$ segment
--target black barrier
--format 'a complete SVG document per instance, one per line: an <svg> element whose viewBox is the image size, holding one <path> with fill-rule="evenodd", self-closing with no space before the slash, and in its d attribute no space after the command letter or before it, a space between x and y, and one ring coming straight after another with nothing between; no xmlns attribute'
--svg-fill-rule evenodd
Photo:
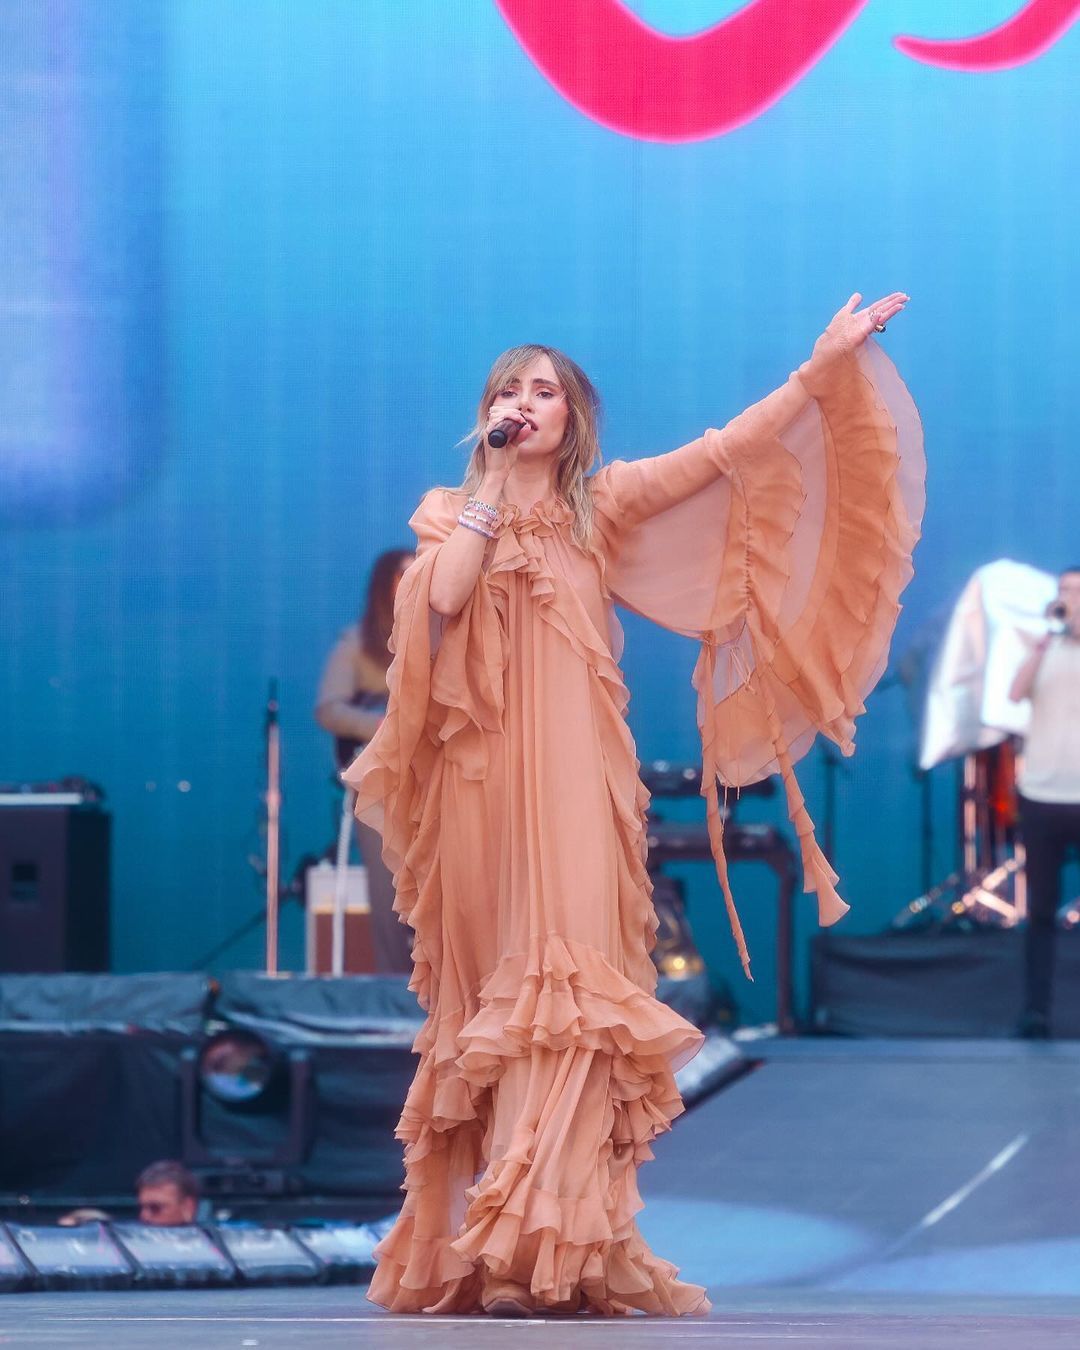
<svg viewBox="0 0 1080 1350"><path fill-rule="evenodd" d="M130 1194L136 1174L154 1159L177 1156L180 1148L179 1067L181 1051L201 1034L211 1005L212 982L204 974L65 975L0 977L0 1192L80 1197Z"/></svg>
<svg viewBox="0 0 1080 1350"><path fill-rule="evenodd" d="M132 1193L136 1175L151 1161L176 1157L198 1173L210 1198L322 1197L363 1202L360 1216L396 1209L403 1175L402 1152L393 1132L415 1070L412 1042L421 1024L420 1011L403 978L351 976L340 979L235 974L224 978L215 1003L208 1005L209 982L202 976L38 977L32 990L25 979L0 980L0 1005L10 1016L0 1027L0 1201L63 1202L67 1208L98 1202L114 1213ZM266 1088L232 1097L220 1090L230 1066L241 1079L248 1062L232 1061L225 1029L243 1030L235 1039L238 1055L255 1035L267 1043L267 1056L259 1066ZM696 1020L710 1005L707 981L664 981L670 1001ZM690 1097L711 1091L730 1075L724 1051L705 1076L687 1084ZM270 1067L276 1058L283 1066L276 1082ZM230 1053L215 1056L206 1050L215 1046ZM136 1015L151 1025L132 1024Z"/></svg>
<svg viewBox="0 0 1080 1350"><path fill-rule="evenodd" d="M71 1034L89 1031L129 1032L133 1029L190 1037L200 1035L211 1007L214 986L206 974L162 973L123 975L106 974L0 975L0 1032L28 1031L37 1034L52 1031Z"/></svg>
<svg viewBox="0 0 1080 1350"><path fill-rule="evenodd" d="M307 1044L322 1036L339 1041L350 1038L411 1044L424 1017L405 976L345 976L334 978L294 975L284 979L246 970L223 973L215 1001L215 1015L224 1022L257 1030L272 1028L280 1036L293 1036Z"/></svg>
<svg viewBox="0 0 1080 1350"><path fill-rule="evenodd" d="M178 1156L180 1150L179 1061L186 1039L139 1031L130 1033L102 1032L62 1035L52 1032L0 1033L0 1193L71 1197L81 1203L84 1198L132 1195L136 1174L151 1161Z"/></svg>
<svg viewBox="0 0 1080 1350"><path fill-rule="evenodd" d="M812 942L812 1024L822 1034L891 1037L1002 1037L1015 1033L1023 998L1024 931L993 929L973 932L895 933L861 937L816 936ZM1057 933L1056 974L1052 1029L1058 1037L1080 1038L1080 930Z"/></svg>
<svg viewBox="0 0 1080 1350"><path fill-rule="evenodd" d="M61 976L0 979L0 1193L82 1202L131 1195L137 1172L155 1159L184 1157L186 1122L190 1164L204 1172L210 1190L219 1195L314 1194L386 1198L390 1208L402 1179L401 1152L393 1131L416 1064L410 1048L421 1016L404 980L352 976L341 980L231 976L216 1008L209 1002L210 983L205 976ZM258 1025L261 1033L302 1071L292 1085L312 1097L305 1118L289 1115L296 1102L289 1092L249 1110L203 1093L195 1104L190 1091L193 1060L199 1059L209 1014L228 1018L231 1025ZM283 1150L283 1136L295 1136Z"/></svg>

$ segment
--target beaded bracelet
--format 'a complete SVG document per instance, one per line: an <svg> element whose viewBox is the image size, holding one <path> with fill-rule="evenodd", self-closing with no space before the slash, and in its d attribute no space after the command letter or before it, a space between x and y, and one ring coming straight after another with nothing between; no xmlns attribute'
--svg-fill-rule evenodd
<svg viewBox="0 0 1080 1350"><path fill-rule="evenodd" d="M489 539L494 539L497 537L494 532L488 529L476 519L468 516L463 511L457 519L457 523L466 528L484 536Z"/></svg>
<svg viewBox="0 0 1080 1350"><path fill-rule="evenodd" d="M466 512L474 512L479 513L486 517L493 522L497 521L499 517L499 513L498 509L476 498L470 498L466 503L464 508Z"/></svg>
<svg viewBox="0 0 1080 1350"><path fill-rule="evenodd" d="M462 517L481 527L483 532L489 532L495 530L500 520L500 510L476 498L470 498L466 502L461 513ZM495 537L493 533L488 537Z"/></svg>

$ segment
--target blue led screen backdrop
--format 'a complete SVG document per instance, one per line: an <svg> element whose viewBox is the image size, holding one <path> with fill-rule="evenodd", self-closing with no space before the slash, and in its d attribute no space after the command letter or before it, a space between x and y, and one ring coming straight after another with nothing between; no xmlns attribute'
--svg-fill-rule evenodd
<svg viewBox="0 0 1080 1350"><path fill-rule="evenodd" d="M930 464L929 513L895 650L902 654L981 562L1008 555L1051 570L1076 559L1075 327L1067 300L1080 290L1076 242L1080 29L1045 25L1014 0L898 0L814 6L836 24L814 36L800 4L637 0L610 11L657 52L656 80L700 67L724 21L769 16L768 47L716 47L728 64L666 102L676 125L621 125L595 101L620 95L617 42L590 41L597 79L570 97L528 27L536 5L492 0L44 0L0 13L0 577L0 779L26 782L76 772L103 784L115 813L114 950L118 970L185 968L257 909L262 713L269 678L280 679L285 765L285 865L330 843L335 823L331 746L310 715L320 664L339 630L355 617L373 556L410 540L405 522L428 485L458 481L477 395L492 357L514 342L543 341L566 348L594 377L604 397L607 457L660 453L723 421L783 380L849 293L907 289L913 302L885 339L923 411ZM837 786L837 848L852 933L877 929L919 891L919 800L911 769L916 734L905 690L894 681L874 695ZM696 758L691 643L627 621L631 720L641 757ZM688 867L691 918L710 963L734 981L748 1017L772 1008L773 884L749 864L733 871L759 981L743 987L710 868ZM935 786L936 874L952 867L950 782L945 769ZM962 46L959 59L931 45L1006 30L1012 56ZM814 751L801 772L813 815L822 823L822 760ZM218 964L259 964L258 932L228 949ZM702 90L720 86L761 106L704 108ZM285 963L301 963L299 910L286 910ZM782 820L780 803L744 803L746 820ZM800 903L800 942L812 930L812 900ZM648 88L627 117L649 112Z"/></svg>

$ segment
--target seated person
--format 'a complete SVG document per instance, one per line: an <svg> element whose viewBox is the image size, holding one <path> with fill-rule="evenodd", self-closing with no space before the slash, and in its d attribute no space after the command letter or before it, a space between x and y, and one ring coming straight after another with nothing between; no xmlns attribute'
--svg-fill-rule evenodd
<svg viewBox="0 0 1080 1350"><path fill-rule="evenodd" d="M150 1164L139 1174L135 1184L139 1221L152 1226L181 1226L198 1222L200 1203L200 1188L197 1178L178 1161L164 1160ZM72 1227L95 1222L110 1222L116 1217L98 1208L82 1206L66 1213L56 1221L61 1226Z"/></svg>
<svg viewBox="0 0 1080 1350"><path fill-rule="evenodd" d="M140 1222L155 1226L176 1226L196 1223L199 1206L200 1190L198 1180L181 1163L173 1161L161 1161L151 1164L142 1171L136 1181L136 1189Z"/></svg>

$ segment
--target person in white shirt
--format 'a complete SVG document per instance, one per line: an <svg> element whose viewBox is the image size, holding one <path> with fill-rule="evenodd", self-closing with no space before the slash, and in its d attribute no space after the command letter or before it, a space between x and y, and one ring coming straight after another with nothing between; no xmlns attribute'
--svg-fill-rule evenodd
<svg viewBox="0 0 1080 1350"><path fill-rule="evenodd" d="M1068 848L1080 845L1080 563L1060 575L1058 598L1051 606L1052 630L1039 639L1023 635L1029 651L1014 679L1009 695L1016 701L1030 700L1032 712L1019 781L1021 832L1026 854L1029 916L1025 947L1025 1001L1018 1034L1030 1038L1046 1038L1050 1033L1050 1009L1053 978L1055 926L1062 895L1062 876Z"/></svg>

